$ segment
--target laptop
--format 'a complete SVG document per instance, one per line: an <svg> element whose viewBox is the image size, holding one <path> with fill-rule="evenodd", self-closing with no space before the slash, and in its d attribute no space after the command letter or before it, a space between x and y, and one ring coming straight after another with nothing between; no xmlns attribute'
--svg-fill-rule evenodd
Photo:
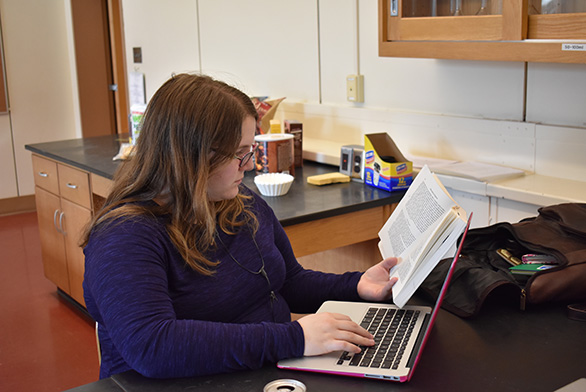
<svg viewBox="0 0 586 392"><path fill-rule="evenodd" d="M433 309L427 306L405 306L401 308L391 304L326 301L317 312L330 312L348 315L351 319L362 326L375 336L375 347L362 347L361 353L355 354L339 351L319 356L296 358L279 361L277 366L282 369L306 371L403 382L409 381L412 377L432 328L446 292L470 225L471 213L468 221Z"/></svg>

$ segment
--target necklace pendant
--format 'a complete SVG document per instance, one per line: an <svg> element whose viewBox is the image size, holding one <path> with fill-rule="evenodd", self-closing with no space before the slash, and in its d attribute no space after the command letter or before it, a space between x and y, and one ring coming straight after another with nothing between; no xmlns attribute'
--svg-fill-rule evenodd
<svg viewBox="0 0 586 392"><path fill-rule="evenodd" d="M265 270L263 265L259 271L259 272L270 284L270 281L268 275Z"/></svg>

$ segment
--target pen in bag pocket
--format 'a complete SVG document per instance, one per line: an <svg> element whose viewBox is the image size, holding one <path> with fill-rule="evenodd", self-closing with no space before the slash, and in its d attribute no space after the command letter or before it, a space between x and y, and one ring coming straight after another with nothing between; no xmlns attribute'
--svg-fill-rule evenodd
<svg viewBox="0 0 586 392"><path fill-rule="evenodd" d="M506 261L510 264L514 266L522 264L522 261L518 258L512 255L511 252L506 249L502 248L496 250L497 254Z"/></svg>
<svg viewBox="0 0 586 392"><path fill-rule="evenodd" d="M526 254L522 256L522 262L525 264L558 264L557 260L554 256L550 255L542 254Z"/></svg>

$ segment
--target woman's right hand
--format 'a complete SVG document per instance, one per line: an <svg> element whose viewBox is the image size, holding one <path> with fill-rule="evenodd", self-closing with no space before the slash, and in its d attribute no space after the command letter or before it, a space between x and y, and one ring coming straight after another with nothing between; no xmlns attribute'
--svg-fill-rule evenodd
<svg viewBox="0 0 586 392"><path fill-rule="evenodd" d="M305 341L304 356L314 356L329 353L335 351L347 351L351 353L357 353L362 350L357 346L370 346L374 345L374 340L372 335L345 315L334 313L320 313L306 316L298 320L304 332Z"/></svg>

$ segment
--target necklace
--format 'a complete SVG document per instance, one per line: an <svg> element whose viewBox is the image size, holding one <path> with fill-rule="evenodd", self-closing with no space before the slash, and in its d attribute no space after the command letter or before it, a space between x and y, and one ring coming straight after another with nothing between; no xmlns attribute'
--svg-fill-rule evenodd
<svg viewBox="0 0 586 392"><path fill-rule="evenodd" d="M259 270L255 271L248 268L241 264L231 253L218 234L216 237L220 243L226 251L228 255L239 267L248 272L254 275L261 275L267 281L268 287L270 291L269 298L271 310L272 318L275 323L274 306L274 302L278 300L274 292L271 288L271 284L270 279L265 269L265 261L258 245L254 237L251 232L251 237L254 244L260 257L261 261L261 266Z"/></svg>

